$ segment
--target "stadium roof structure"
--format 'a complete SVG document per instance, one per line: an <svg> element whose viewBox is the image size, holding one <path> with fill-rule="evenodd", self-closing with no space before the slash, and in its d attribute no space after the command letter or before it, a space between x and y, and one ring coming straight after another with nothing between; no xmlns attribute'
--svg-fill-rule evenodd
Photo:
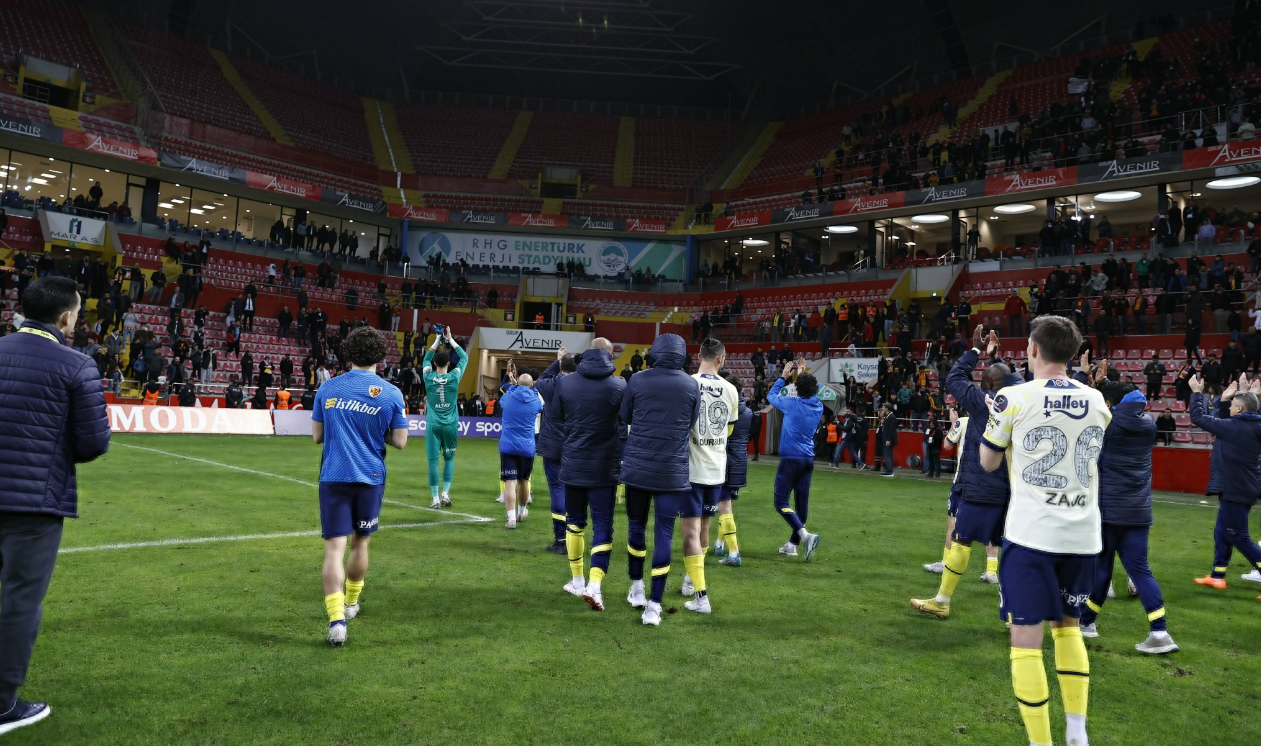
<svg viewBox="0 0 1261 746"><path fill-rule="evenodd" d="M187 0L118 0L120 23L132 17L193 39L310 74L366 94L397 100L425 90L506 98L532 97L746 110L781 111L836 103L840 98L888 95L929 83L977 75L1038 58L1152 35L1161 16L1219 13L1226 0L1192 11L1173 0L1068 0L1050 5L979 0L918 0L900 3L841 3L824 0L728 0L718 3L695 0L430 0L422 3L242 0L211 4Z"/></svg>

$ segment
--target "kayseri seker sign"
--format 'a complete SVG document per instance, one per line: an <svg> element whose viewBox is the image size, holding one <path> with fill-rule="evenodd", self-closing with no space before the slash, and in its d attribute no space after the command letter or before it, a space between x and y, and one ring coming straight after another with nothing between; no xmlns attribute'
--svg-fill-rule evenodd
<svg viewBox="0 0 1261 746"><path fill-rule="evenodd" d="M46 223L47 234L54 242L66 242L72 246L85 245L101 247L105 246L106 228L106 223L101 220L42 210L42 214Z"/></svg>
<svg viewBox="0 0 1261 746"><path fill-rule="evenodd" d="M589 347L593 337L592 333L542 330L521 330L494 328L478 328L477 332L478 336L477 345L480 349L502 351L554 352L563 346L568 352L581 353Z"/></svg>
<svg viewBox="0 0 1261 746"><path fill-rule="evenodd" d="M859 383L869 383L877 379L880 358L874 357L866 358L833 358L829 360L829 371L828 382L840 384L846 383L851 376Z"/></svg>

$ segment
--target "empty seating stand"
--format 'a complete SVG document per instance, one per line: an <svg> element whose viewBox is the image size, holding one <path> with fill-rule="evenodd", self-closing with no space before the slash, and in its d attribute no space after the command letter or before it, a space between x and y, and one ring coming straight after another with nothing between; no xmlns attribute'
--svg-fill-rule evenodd
<svg viewBox="0 0 1261 746"><path fill-rule="evenodd" d="M15 2L0 4L0 58L11 60L20 52L78 69L87 79L89 93L117 98L122 96L108 66L98 50L85 20L77 6L65 0L42 0L39 4L29 5Z"/></svg>
<svg viewBox="0 0 1261 746"><path fill-rule="evenodd" d="M158 91L163 106L170 114L263 138L271 138L263 124L231 85L205 47L169 33L133 24L119 24L127 43L149 80Z"/></svg>

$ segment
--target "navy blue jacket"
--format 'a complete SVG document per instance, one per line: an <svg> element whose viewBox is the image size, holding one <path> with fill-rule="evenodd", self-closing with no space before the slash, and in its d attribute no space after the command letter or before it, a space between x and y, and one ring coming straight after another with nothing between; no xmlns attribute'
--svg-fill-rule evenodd
<svg viewBox="0 0 1261 746"><path fill-rule="evenodd" d="M699 413L700 395L697 381L683 371L687 359L686 344L680 336L666 333L654 341L650 350L651 367L634 375L626 386L621 406L621 419L628 431L622 462L620 481L629 487L656 492L689 491L689 432Z"/></svg>
<svg viewBox="0 0 1261 746"><path fill-rule="evenodd" d="M1219 495L1221 500L1249 505L1255 504L1261 491L1261 412L1245 412L1233 417L1229 417L1229 400L1221 401L1216 417L1209 412L1209 397L1202 393L1192 393L1190 401L1190 417L1194 425L1216 436L1210 458L1210 473L1206 495Z"/></svg>
<svg viewBox="0 0 1261 746"><path fill-rule="evenodd" d="M27 319L20 332L0 338L0 512L35 513L77 518L76 463L89 462L108 451L110 428L103 388L96 363L88 356L65 346L65 338L54 326Z"/></svg>
<svg viewBox="0 0 1261 746"><path fill-rule="evenodd" d="M1123 526L1148 526L1152 524L1152 452L1156 435L1156 423L1145 412L1146 400L1140 392L1132 391L1112 409L1112 419L1105 432L1097 468L1102 523Z"/></svg>
<svg viewBox="0 0 1261 746"><path fill-rule="evenodd" d="M752 422L754 414L742 400L739 406L738 417L731 432L728 436L726 448L726 474L724 486L734 488L744 487L747 483L747 473L748 447Z"/></svg>
<svg viewBox="0 0 1261 746"><path fill-rule="evenodd" d="M535 385L536 390L543 398L545 403L541 419L540 430L537 439L537 453L544 458L559 462L565 439L564 425L558 421L555 404L557 385L566 374L560 373L559 361L555 361L541 374Z"/></svg>
<svg viewBox="0 0 1261 746"><path fill-rule="evenodd" d="M898 423L896 415L890 414L880 422L878 436L879 444L882 448L887 441L891 447L898 446Z"/></svg>
<svg viewBox="0 0 1261 746"><path fill-rule="evenodd" d="M957 400L969 416L969 422L960 451L957 483L965 500L981 504L1007 504L1010 499L1009 477L1005 457L999 468L992 472L985 471L979 461L979 447L989 419L990 412L985 400L986 394L972 383L972 374L979 359L978 353L972 348L962 354L947 376L944 389ZM1004 379L1004 385L1015 385L1023 382L1023 378L1017 374L1011 374Z"/></svg>
<svg viewBox="0 0 1261 746"><path fill-rule="evenodd" d="M617 484L621 463L622 444L620 434L619 415L626 385L624 379L613 374L617 371L608 352L597 349L588 349L580 357L576 374L562 376L556 387L555 416L565 435L561 455L560 479L563 484L581 487L613 486Z"/></svg>

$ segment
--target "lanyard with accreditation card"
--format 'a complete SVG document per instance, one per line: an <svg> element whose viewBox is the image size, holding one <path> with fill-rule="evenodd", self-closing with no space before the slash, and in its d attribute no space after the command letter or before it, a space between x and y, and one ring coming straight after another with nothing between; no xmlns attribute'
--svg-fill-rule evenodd
<svg viewBox="0 0 1261 746"><path fill-rule="evenodd" d="M38 335L50 340L60 345L63 343L53 334L37 328L24 326L17 331L20 333L26 333Z"/></svg>

